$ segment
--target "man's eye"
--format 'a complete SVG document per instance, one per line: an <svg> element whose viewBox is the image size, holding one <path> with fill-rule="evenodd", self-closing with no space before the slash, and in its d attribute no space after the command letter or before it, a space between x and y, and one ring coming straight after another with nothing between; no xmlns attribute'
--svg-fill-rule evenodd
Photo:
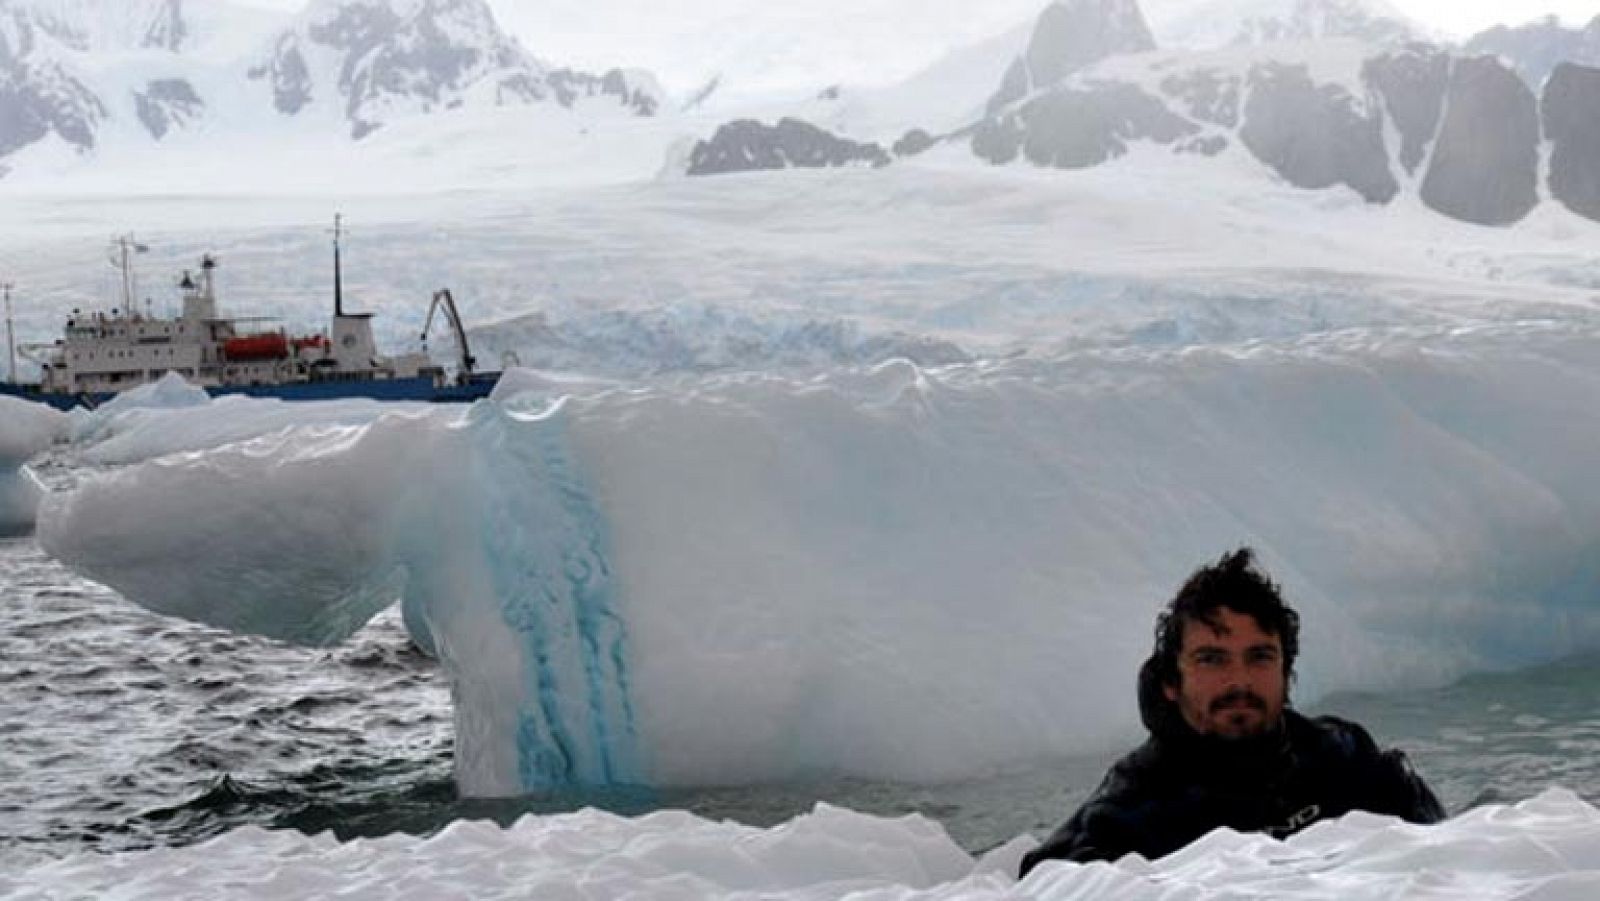
<svg viewBox="0 0 1600 901"><path fill-rule="evenodd" d="M1197 666L1208 667L1215 667L1224 665L1228 655L1218 652L1198 652L1193 657L1193 661Z"/></svg>
<svg viewBox="0 0 1600 901"><path fill-rule="evenodd" d="M1279 658L1279 654L1274 650L1269 648L1267 649L1253 649L1248 652L1246 658L1249 663L1255 665L1260 665L1275 664Z"/></svg>

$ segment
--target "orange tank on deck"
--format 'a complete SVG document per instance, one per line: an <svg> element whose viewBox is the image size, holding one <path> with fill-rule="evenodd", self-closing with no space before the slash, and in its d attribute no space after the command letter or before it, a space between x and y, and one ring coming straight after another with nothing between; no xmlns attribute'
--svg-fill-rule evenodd
<svg viewBox="0 0 1600 901"><path fill-rule="evenodd" d="M262 333L233 338L226 341L223 348L225 356L232 361L243 361L281 359L289 357L289 342L283 333Z"/></svg>

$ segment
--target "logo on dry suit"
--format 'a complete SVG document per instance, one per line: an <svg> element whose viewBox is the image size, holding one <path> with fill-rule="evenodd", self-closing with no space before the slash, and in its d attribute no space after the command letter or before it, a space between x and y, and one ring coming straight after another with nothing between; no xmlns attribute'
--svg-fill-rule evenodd
<svg viewBox="0 0 1600 901"><path fill-rule="evenodd" d="M1281 827L1271 830L1271 834L1277 838L1282 838L1302 830L1318 819L1320 815L1320 806L1312 804L1295 813L1288 818Z"/></svg>

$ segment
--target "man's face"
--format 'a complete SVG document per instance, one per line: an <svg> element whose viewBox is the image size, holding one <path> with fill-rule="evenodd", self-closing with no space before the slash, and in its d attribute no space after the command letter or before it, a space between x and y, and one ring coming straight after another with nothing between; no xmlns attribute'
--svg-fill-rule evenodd
<svg viewBox="0 0 1600 901"><path fill-rule="evenodd" d="M1281 639L1262 630L1253 618L1224 607L1216 612L1217 629L1199 620L1185 619L1178 662L1179 684L1163 686L1167 698L1177 704L1187 724L1199 734L1231 739L1254 737L1270 731L1278 725L1287 695Z"/></svg>

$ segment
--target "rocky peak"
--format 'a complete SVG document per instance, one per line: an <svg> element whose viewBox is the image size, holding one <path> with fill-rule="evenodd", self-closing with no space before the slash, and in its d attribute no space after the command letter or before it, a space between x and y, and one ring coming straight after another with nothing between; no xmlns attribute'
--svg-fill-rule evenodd
<svg viewBox="0 0 1600 901"><path fill-rule="evenodd" d="M1564 63L1555 68L1545 82L1541 101L1544 133L1551 145L1549 184L1552 196L1578 214L1600 221L1600 117L1594 114L1600 107L1600 69Z"/></svg>
<svg viewBox="0 0 1600 901"><path fill-rule="evenodd" d="M608 96L639 115L653 114L659 104L659 90L650 79L615 71L602 77L549 69L501 30L485 0L316 0L301 16L295 26L278 37L268 58L249 68L250 78L271 81L275 106L280 113L294 115L320 99L340 104L353 137L360 139L396 116L452 108L474 101L502 105L552 101L568 106L585 96Z"/></svg>
<svg viewBox="0 0 1600 901"><path fill-rule="evenodd" d="M1025 51L1009 68L998 91L988 103L988 111L992 114L1042 88L1049 86L1086 67L1114 55L1143 52L1155 49L1155 42L1136 0L1057 0L1041 13Z"/></svg>

